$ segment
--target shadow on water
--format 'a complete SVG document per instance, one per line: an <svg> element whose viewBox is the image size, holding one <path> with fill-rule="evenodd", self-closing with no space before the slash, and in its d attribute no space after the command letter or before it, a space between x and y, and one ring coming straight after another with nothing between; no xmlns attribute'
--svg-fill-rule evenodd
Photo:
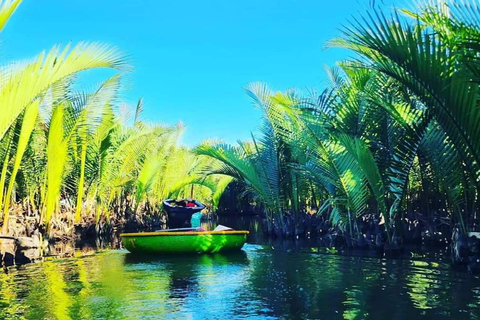
<svg viewBox="0 0 480 320"><path fill-rule="evenodd" d="M156 264L173 268L184 269L181 267L188 266L211 265L215 264L219 265L232 264L248 264L248 255L242 250L237 252L233 252L210 254L186 255L167 255L163 256L159 255L143 255L127 253L124 258L125 264L135 264L139 263Z"/></svg>
<svg viewBox="0 0 480 320"><path fill-rule="evenodd" d="M137 255L129 253L125 255L124 261L126 265L131 264L145 264L153 268L157 267L162 269L169 274L170 281L169 286L169 298L173 299L182 300L186 299L191 295L198 291L201 286L199 278L205 275L205 271L211 268L216 269L222 266L238 266L242 267L248 265L249 262L247 254L243 251L231 252L222 254L184 255L154 256L156 255Z"/></svg>

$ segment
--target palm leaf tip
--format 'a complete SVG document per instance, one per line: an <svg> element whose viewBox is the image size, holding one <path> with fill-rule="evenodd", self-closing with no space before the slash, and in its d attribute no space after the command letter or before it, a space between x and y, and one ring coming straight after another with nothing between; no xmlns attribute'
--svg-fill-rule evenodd
<svg viewBox="0 0 480 320"><path fill-rule="evenodd" d="M0 32L2 31L17 8L21 3L24 0L3 0L1 1L0 2Z"/></svg>

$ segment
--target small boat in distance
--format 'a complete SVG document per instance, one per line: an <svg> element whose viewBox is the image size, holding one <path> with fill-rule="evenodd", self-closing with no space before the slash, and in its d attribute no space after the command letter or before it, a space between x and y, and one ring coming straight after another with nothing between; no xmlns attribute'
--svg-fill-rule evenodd
<svg viewBox="0 0 480 320"><path fill-rule="evenodd" d="M204 231L199 225L192 228L191 221L192 215L204 209L205 205L195 200L187 199L178 200L168 199L163 202L165 210L168 215L168 220L167 224L170 229L160 230L153 232L129 233L124 233L120 234L122 241L124 247L132 253L145 254L188 254L211 253L240 250L246 242L248 231L236 231L230 228L219 225L212 231Z"/></svg>
<svg viewBox="0 0 480 320"><path fill-rule="evenodd" d="M122 241L124 247L132 253L145 254L189 254L212 253L240 250L246 242L248 231L179 231L169 229L162 231L138 233L126 233L120 234ZM189 228L181 228L184 230Z"/></svg>
<svg viewBox="0 0 480 320"><path fill-rule="evenodd" d="M168 224L170 228L179 228L189 226L190 219L194 213L201 211L205 209L205 205L196 200L186 199L176 200L172 199L168 199L163 201L164 208L167 213L168 217Z"/></svg>

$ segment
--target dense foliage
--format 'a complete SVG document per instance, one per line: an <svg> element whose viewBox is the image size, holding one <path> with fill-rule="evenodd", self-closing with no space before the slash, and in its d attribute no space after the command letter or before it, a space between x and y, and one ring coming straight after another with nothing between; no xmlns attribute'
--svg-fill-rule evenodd
<svg viewBox="0 0 480 320"><path fill-rule="evenodd" d="M117 100L122 73L128 70L124 56L116 50L106 45L81 43L75 47L55 48L24 64L9 64L1 70L0 98L0 206L4 234L11 232L22 234L27 224L34 229L50 230L69 227L84 220L96 221L111 214L124 214L128 212L133 216L138 212L150 214L161 210L161 200L171 197L190 196L194 185L202 185L195 190L196 197L215 206L230 177L205 178L198 173L208 159L200 159L188 149L179 145L179 139L183 130L182 125L171 127L146 122L141 120L142 100L137 104L135 114ZM110 68L120 72L105 81L93 92L79 92L76 75L85 69ZM3 27L21 1L0 1L0 27ZM17 216L9 223L11 213L26 213L26 217Z"/></svg>
<svg viewBox="0 0 480 320"><path fill-rule="evenodd" d="M480 172L480 110L479 106L480 60L480 7L475 1L444 1L420 3L416 12L396 9L390 16L375 8L342 29L342 36L327 45L350 49L356 53L356 59L344 61L328 71L331 83L325 91L303 96L292 90L282 93L272 92L266 85L255 83L246 90L263 113L263 122L260 135L253 138L253 142L234 146L223 144L204 144L197 149L198 154L218 159L221 164L211 166L207 173L228 175L244 183L245 190L254 194L255 203L265 206L270 233L286 234L293 224L298 227L306 216L314 214L328 219L331 224L352 237L365 235L365 224L380 225L388 242L395 243L406 233L423 223L425 231L436 231L430 227L444 225L451 231L456 228L463 234L479 227L478 215Z"/></svg>

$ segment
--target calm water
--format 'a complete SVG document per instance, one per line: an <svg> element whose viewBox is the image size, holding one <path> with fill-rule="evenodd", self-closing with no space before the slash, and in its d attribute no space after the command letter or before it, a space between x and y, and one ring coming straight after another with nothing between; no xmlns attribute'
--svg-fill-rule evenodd
<svg viewBox="0 0 480 320"><path fill-rule="evenodd" d="M464 273L454 273L448 265L420 261L375 259L319 254L278 252L258 245L246 245L243 251L235 254L156 258L135 257L122 250L115 250L84 257L50 261L9 269L8 274L0 272L0 319L248 319L480 319L480 279Z"/></svg>
<svg viewBox="0 0 480 320"><path fill-rule="evenodd" d="M311 240L295 241L270 241L267 245L255 220L238 218L234 220L219 220L224 224L251 231L249 242L242 251L234 254L164 257L135 257L123 250L113 250L82 257L77 250L78 257L8 268L8 273L0 272L0 319L239 319L436 319L480 319L480 277L453 271L447 262L442 263L437 253L430 250L428 255L418 253L415 260L398 259L394 260L312 253L319 250ZM210 229L215 223L203 226Z"/></svg>

